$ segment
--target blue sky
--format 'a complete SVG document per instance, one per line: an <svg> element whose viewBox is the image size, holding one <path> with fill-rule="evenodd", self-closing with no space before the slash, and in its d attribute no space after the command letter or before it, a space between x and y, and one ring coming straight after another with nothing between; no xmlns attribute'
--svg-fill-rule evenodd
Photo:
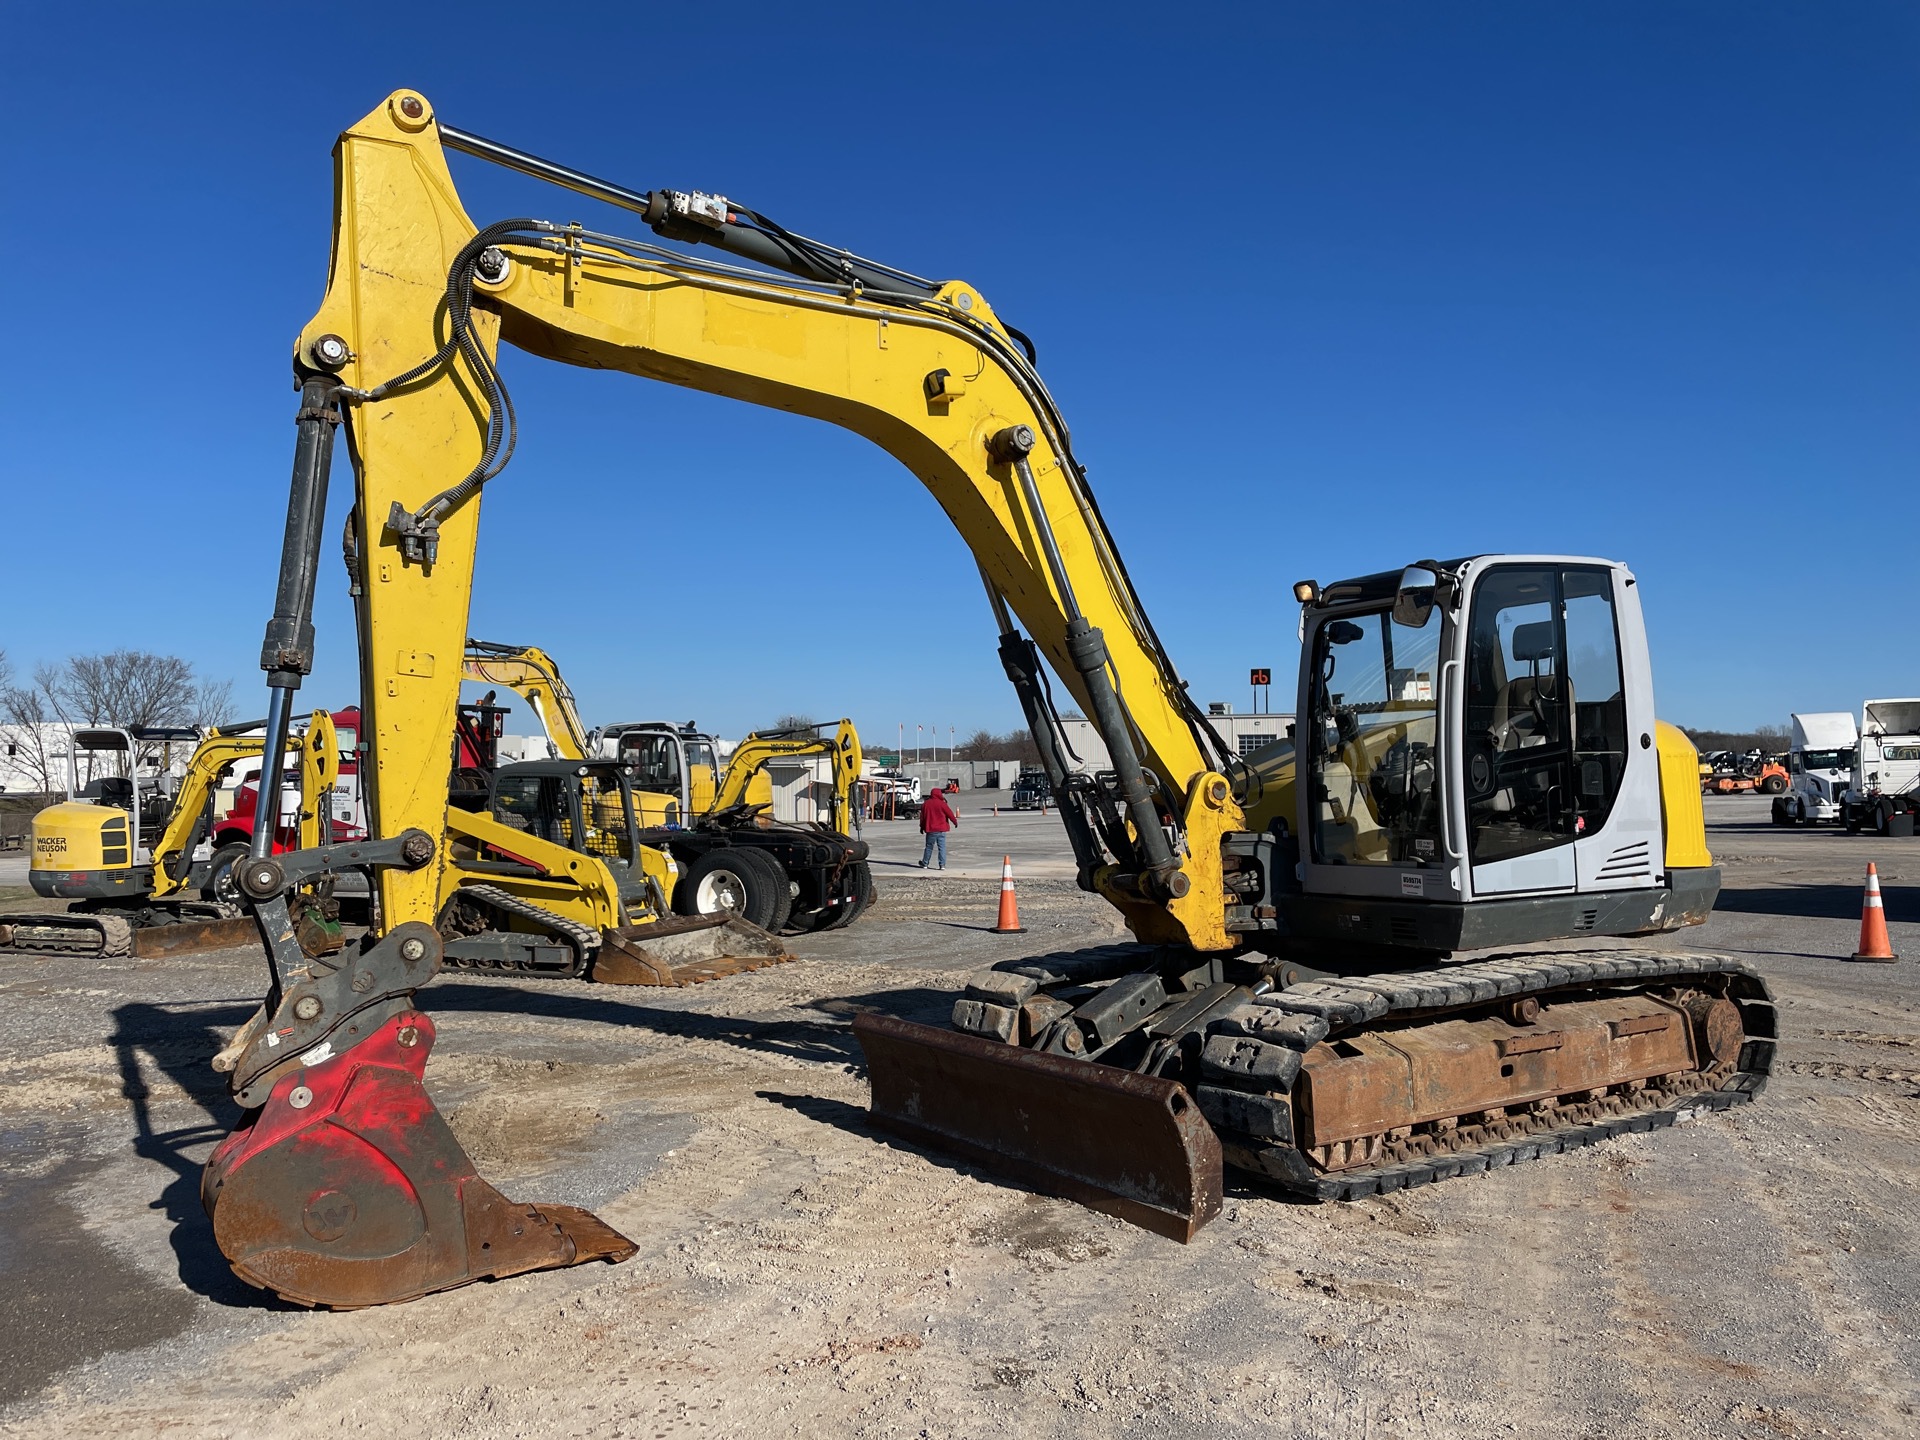
<svg viewBox="0 0 1920 1440"><path fill-rule="evenodd" d="M388 7L377 21L277 7L10 6L0 70L10 260L0 365L0 494L7 520L0 641L17 665L121 646L182 653L254 711L293 438L288 343L322 298L334 135L403 84L423 89L449 122L635 186L718 189L798 229L924 273L968 279L1030 336L1148 608L1198 698L1247 704L1246 668L1268 663L1288 694L1296 649L1288 585L1482 550L1576 551L1626 560L1642 578L1662 716L1689 725L1740 727L1920 689L1912 605L1920 512L1920 11L1906 4L1455 4L1013 7ZM566 664L589 720L690 716L731 734L789 710L854 715L876 743L913 726L1009 729L1019 721L970 557L926 493L884 453L819 423L507 353L522 447L488 495L473 633L546 645ZM477 221L522 212L637 229L638 220L454 156L455 177ZM329 546L312 703L352 698L351 618Z"/></svg>

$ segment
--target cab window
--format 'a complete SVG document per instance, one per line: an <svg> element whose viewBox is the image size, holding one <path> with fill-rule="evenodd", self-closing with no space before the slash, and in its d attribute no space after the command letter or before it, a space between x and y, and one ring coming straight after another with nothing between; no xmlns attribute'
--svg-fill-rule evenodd
<svg viewBox="0 0 1920 1440"><path fill-rule="evenodd" d="M1471 859L1483 863L1533 853L1600 828L1617 798L1628 756L1624 691L1610 571L1594 567L1507 566L1490 571L1476 588L1467 649L1464 757Z"/></svg>
<svg viewBox="0 0 1920 1440"><path fill-rule="evenodd" d="M561 776L509 775L500 777L496 785L495 818L502 824L532 834L535 838L570 847L573 839L571 812Z"/></svg>
<svg viewBox="0 0 1920 1440"><path fill-rule="evenodd" d="M679 793L681 777L677 742L674 737L663 735L641 735L622 740L621 760L634 767L634 782L638 788L675 794Z"/></svg>
<svg viewBox="0 0 1920 1440"><path fill-rule="evenodd" d="M1419 630L1400 625L1386 612L1353 615L1325 622L1317 632L1311 722L1312 810L1310 819L1314 860L1327 864L1424 864L1440 859L1440 796L1436 753L1440 623L1436 614Z"/></svg>

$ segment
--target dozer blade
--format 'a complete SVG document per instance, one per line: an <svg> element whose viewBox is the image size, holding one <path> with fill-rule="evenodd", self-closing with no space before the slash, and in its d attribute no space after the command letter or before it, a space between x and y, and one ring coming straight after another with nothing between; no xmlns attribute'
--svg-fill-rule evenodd
<svg viewBox="0 0 1920 1440"><path fill-rule="evenodd" d="M202 1197L220 1247L241 1279L300 1305L347 1309L402 1301L481 1280L602 1259L618 1264L635 1254L637 1246L583 1209L510 1202L481 1177L422 1087L422 1074L435 1031L427 1015L405 1010L341 1055L307 1054L305 1066L280 1077L267 1101L218 1147L202 1176Z"/></svg>
<svg viewBox="0 0 1920 1440"><path fill-rule="evenodd" d="M131 951L136 959L246 947L257 948L260 936L257 924L249 915L237 918L197 920L189 918L173 924L138 927L133 932Z"/></svg>
<svg viewBox="0 0 1920 1440"><path fill-rule="evenodd" d="M1184 1089L1176 1082L863 1012L852 1023L867 1060L874 1117L883 1127L934 1148L954 1152L996 1171L1185 1243L1222 1209L1223 1162L1220 1142Z"/></svg>
<svg viewBox="0 0 1920 1440"><path fill-rule="evenodd" d="M727 916L673 917L644 925L623 927L606 933L592 965L589 978L598 983L675 986L699 983L795 959L776 936L743 920Z"/></svg>

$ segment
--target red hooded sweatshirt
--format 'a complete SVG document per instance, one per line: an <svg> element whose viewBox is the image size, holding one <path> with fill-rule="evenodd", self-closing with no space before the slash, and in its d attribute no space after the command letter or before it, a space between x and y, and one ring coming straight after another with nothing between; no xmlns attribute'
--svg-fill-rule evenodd
<svg viewBox="0 0 1920 1440"><path fill-rule="evenodd" d="M949 831L957 822L958 817L941 791L935 790L924 801L920 816L920 828L923 833L941 833Z"/></svg>

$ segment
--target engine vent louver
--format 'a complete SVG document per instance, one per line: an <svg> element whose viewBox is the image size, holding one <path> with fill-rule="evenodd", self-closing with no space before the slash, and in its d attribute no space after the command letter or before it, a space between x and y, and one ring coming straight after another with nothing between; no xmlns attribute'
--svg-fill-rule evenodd
<svg viewBox="0 0 1920 1440"><path fill-rule="evenodd" d="M1613 852L1599 869L1596 878L1602 881L1645 876L1651 873L1650 841L1642 840L1621 847Z"/></svg>

